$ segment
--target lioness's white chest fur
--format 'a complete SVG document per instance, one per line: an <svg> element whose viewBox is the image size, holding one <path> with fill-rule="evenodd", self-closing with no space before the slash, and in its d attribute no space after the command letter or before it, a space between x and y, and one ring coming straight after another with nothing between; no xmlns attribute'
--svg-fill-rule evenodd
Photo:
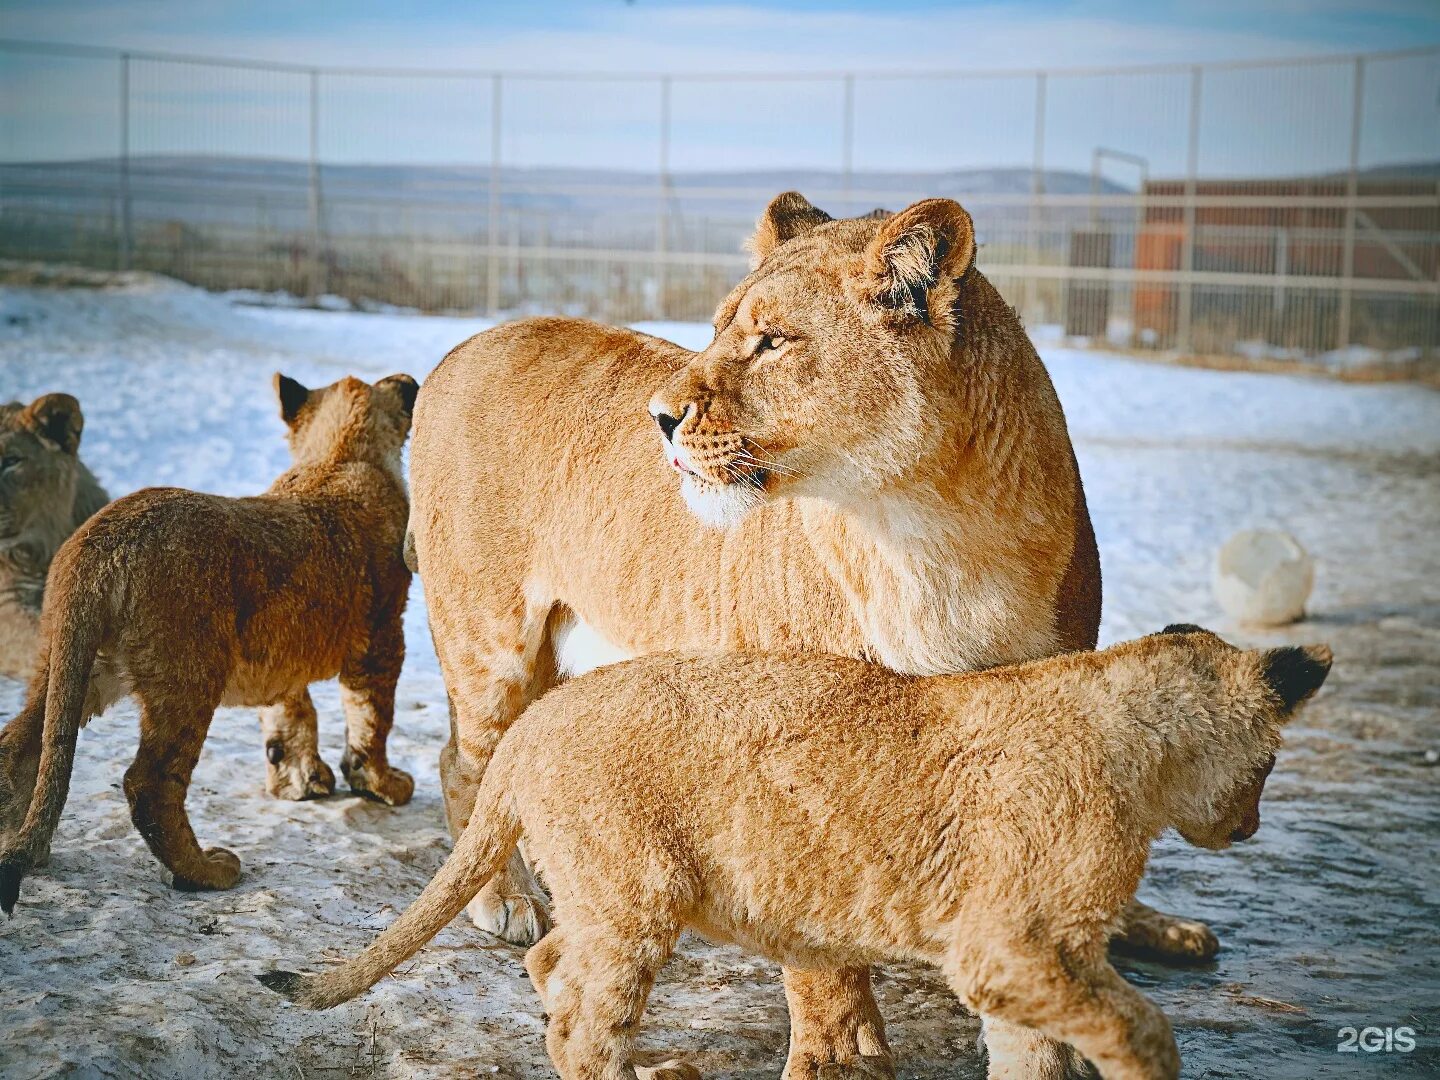
<svg viewBox="0 0 1440 1080"><path fill-rule="evenodd" d="M839 513L818 503L806 506L805 520L825 564L845 596L875 659L894 670L923 675L950 673L1032 658L1055 651L1053 596L1028 589L1023 553L999 524L982 516L967 520L957 518L952 509L927 507L912 499L881 496L866 504L862 512Z"/></svg>

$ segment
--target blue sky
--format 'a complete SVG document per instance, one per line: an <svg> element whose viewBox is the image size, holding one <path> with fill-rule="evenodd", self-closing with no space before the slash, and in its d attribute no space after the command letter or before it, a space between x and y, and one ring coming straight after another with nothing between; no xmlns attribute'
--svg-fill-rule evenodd
<svg viewBox="0 0 1440 1080"><path fill-rule="evenodd" d="M938 3L931 0L776 0L764 3L722 2L527 0L517 2L354 0L326 3L264 0L0 0L0 34L9 37L236 55L311 63L481 67L744 71L849 67L1020 67L1233 59L1403 47L1440 41L1440 2L1430 0L1216 0L1182 3L1171 0L1013 0L1009 2Z"/></svg>

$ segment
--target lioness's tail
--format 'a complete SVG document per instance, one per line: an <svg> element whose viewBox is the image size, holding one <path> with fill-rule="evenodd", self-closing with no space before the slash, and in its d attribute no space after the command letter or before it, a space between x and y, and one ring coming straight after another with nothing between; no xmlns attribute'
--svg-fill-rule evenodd
<svg viewBox="0 0 1440 1080"><path fill-rule="evenodd" d="M44 667L31 682L30 695L45 694L42 746L34 792L21 830L0 854L0 909L8 915L13 911L23 877L46 850L55 831L68 794L77 739L92 672L103 631L102 588L75 573L56 586L47 601L44 619Z"/></svg>
<svg viewBox="0 0 1440 1080"><path fill-rule="evenodd" d="M324 974L305 975L279 970L260 974L259 981L292 1001L313 1009L329 1009L362 993L425 945L466 906L486 881L502 868L521 831L504 781L498 779L493 761L477 797L475 812L447 860L412 905L360 955Z"/></svg>

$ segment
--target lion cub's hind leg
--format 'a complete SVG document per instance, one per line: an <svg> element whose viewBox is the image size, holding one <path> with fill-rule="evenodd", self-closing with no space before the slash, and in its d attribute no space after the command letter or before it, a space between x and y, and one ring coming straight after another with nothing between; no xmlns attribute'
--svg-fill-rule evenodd
<svg viewBox="0 0 1440 1080"><path fill-rule="evenodd" d="M334 773L319 754L317 713L307 688L259 711L267 763L267 790L273 797L295 801L327 796L333 793L335 784Z"/></svg>
<svg viewBox="0 0 1440 1080"><path fill-rule="evenodd" d="M407 772L390 766L387 755L388 738L393 725L396 687L404 656L403 626L402 619L404 596L403 592L385 618L373 628L365 651L343 667L340 675L341 693L347 728L346 748L341 764L342 772L353 791L391 806L403 805L412 799L414 780Z"/></svg>
<svg viewBox="0 0 1440 1080"><path fill-rule="evenodd" d="M233 853L222 848L200 849L185 809L186 794L220 696L218 689L208 694L196 693L194 687L168 687L163 691L135 690L141 706L140 743L136 758L124 776L124 789L130 804L132 820L152 852L173 873L175 887L183 891L227 889L238 883L241 863Z"/></svg>
<svg viewBox="0 0 1440 1080"><path fill-rule="evenodd" d="M542 993L548 1015L547 1049L561 1080L632 1080L639 1072L632 1061L634 1038L656 976L679 940L678 926L661 918L649 926L627 925L624 930L565 922L565 935L552 934L527 955L527 968ZM697 1076L694 1069L677 1062L667 1062L658 1073L644 1072L661 1078Z"/></svg>
<svg viewBox="0 0 1440 1080"><path fill-rule="evenodd" d="M45 702L45 693L32 694L21 712L0 730L0 841L7 841L16 836L23 825L33 798L42 746Z"/></svg>
<svg viewBox="0 0 1440 1080"><path fill-rule="evenodd" d="M558 980L552 988L552 977L565 953L564 936L560 929L554 929L526 952L524 963L532 983L545 1008L549 1012L552 989L559 990Z"/></svg>

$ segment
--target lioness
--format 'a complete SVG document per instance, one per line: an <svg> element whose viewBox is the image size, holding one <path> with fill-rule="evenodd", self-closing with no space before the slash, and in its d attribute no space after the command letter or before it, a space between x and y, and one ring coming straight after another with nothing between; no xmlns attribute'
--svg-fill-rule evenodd
<svg viewBox="0 0 1440 1080"><path fill-rule="evenodd" d="M181 890L230 888L241 875L237 856L221 848L200 849L184 808L187 787L217 705L252 705L288 707L297 721L272 768L290 763L304 774L319 762L308 683L339 675L347 722L347 747L341 767L352 789L396 806L411 798L413 781L386 761L386 746L404 648L402 620L411 576L401 557L408 502L400 461L418 386L409 375L394 375L371 386L351 377L316 391L278 374L275 383L295 464L258 498L227 498L170 488L147 489L120 499L93 517L57 552L43 609L40 662L23 711L0 734L0 823L29 807L21 829L0 843L0 909L12 911L23 874L45 857L67 794L78 728L128 691L140 700L140 747L123 780L134 824Z"/></svg>
<svg viewBox="0 0 1440 1080"><path fill-rule="evenodd" d="M451 831L462 831L492 749L522 708L557 681L556 638L577 618L629 655L675 649L756 648L848 654L912 674L952 673L1095 646L1100 616L1100 566L1084 495L1060 403L1020 320L976 267L972 220L956 202L931 198L893 216L836 221L792 192L769 204L752 240L755 268L718 307L714 341L698 355L647 335L566 319L530 319L487 331L458 346L426 380L418 399L411 459L413 547L426 588L431 628L453 709L451 740L440 760ZM784 974L793 1025L788 1077L808 1076L821 1063L862 1059L887 1072L888 1051L865 971ZM469 908L476 924L518 943L534 941L546 927L542 896L518 855ZM1173 921L1135 904L1123 929L1133 942L1198 957L1215 951L1214 937L1200 924Z"/></svg>
<svg viewBox="0 0 1440 1080"><path fill-rule="evenodd" d="M24 680L33 670L45 577L56 550L75 529L108 501L108 495L77 455L84 423L79 402L69 394L51 392L26 405L16 402L0 405L0 675Z"/></svg>
<svg viewBox="0 0 1440 1080"><path fill-rule="evenodd" d="M521 832L554 897L558 926L525 960L549 1018L546 1047L566 1080L619 1080L628 1073L634 1035L654 979L686 927L745 946L788 966L832 968L903 959L936 964L965 1005L984 1017L1033 1028L1076 1047L1109 1080L1154 1080L1179 1076L1179 1056L1165 1015L1116 974L1105 953L1114 922L1138 886L1152 840L1172 826L1192 843L1214 850L1251 837L1259 826L1259 799L1286 721L1325 679L1332 657L1326 646L1245 652L1193 625L1111 648L966 675L913 677L847 658L764 654L659 655L601 669L544 696L501 741L482 783L474 813L454 852L414 904L362 956L318 976L269 973L261 981L305 1005L328 1008L366 989L434 936L502 865ZM991 1036L990 1076L1021 1076L1005 1042Z"/></svg>

